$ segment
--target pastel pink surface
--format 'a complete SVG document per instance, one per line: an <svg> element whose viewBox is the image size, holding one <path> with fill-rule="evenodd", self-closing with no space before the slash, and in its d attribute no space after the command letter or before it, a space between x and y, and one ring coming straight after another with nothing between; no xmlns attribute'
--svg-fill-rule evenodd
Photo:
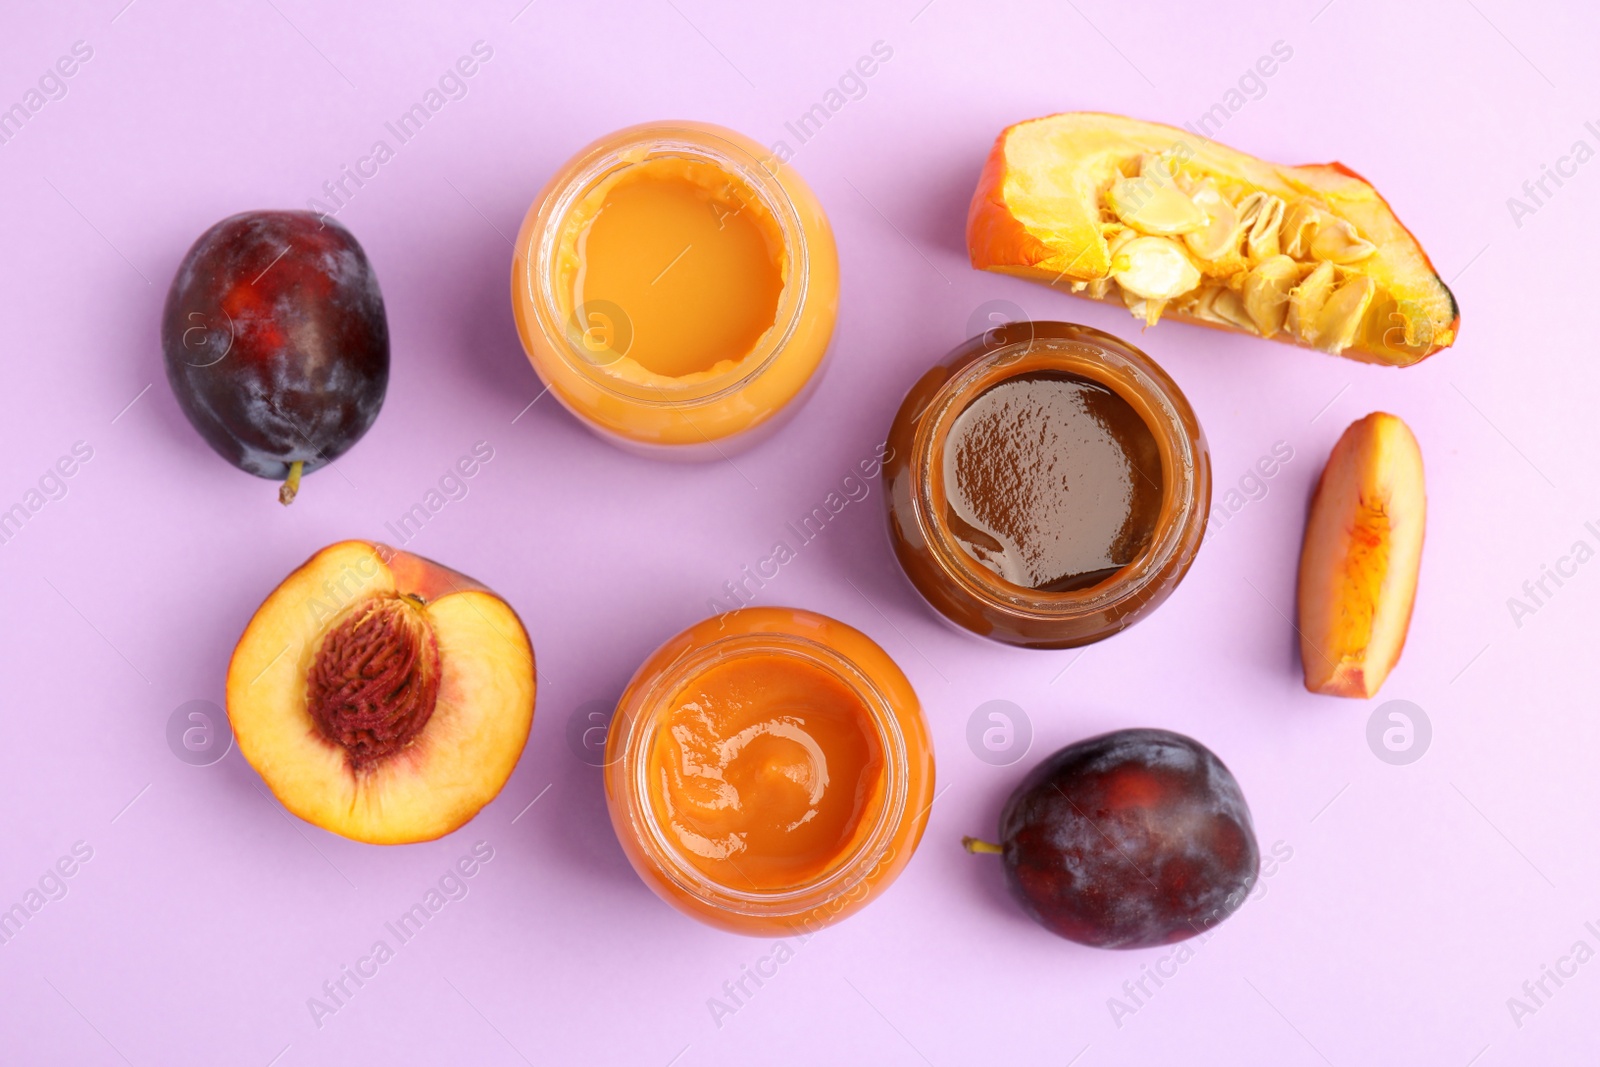
<svg viewBox="0 0 1600 1067"><path fill-rule="evenodd" d="M1571 1063L1599 1055L1600 962L1570 963L1576 941L1600 950L1600 785L1591 639L1600 620L1600 565L1572 557L1576 541L1600 548L1596 361L1585 293L1600 219L1600 161L1524 192L1581 140L1600 148L1595 11L1576 3L1082 4L832 3L781 8L690 0L582 6L557 0L386 8L279 0L245 7L114 0L13 11L0 41L0 107L20 100L80 40L94 53L0 150L4 509L82 441L93 454L0 550L7 708L0 722L0 909L21 901L78 841L93 854L0 950L0 1059L7 1063L143 1064L570 1063ZM1077 653L1015 651L951 632L915 598L889 552L876 482L754 596L829 613L874 635L908 672L923 698L939 755L940 790L920 852L874 907L788 951L697 926L656 899L630 871L606 821L599 774L568 746L569 722L610 697L659 641L699 618L832 492L861 496L851 477L921 370L982 325L993 300L1128 336L1185 389L1209 436L1218 491L1245 502L1219 526L1176 596L1129 632ZM788 147L832 216L842 259L841 321L828 377L783 434L729 463L665 466L605 446L545 397L519 349L508 304L509 239L537 188L574 150L616 126L674 115L709 120ZM1221 103L1223 141L1285 163L1339 159L1373 180L1429 251L1463 305L1462 341L1418 368L1398 372L1173 323L1142 333L1123 312L967 267L962 222L979 166L1003 125L1057 110L1108 110L1182 125ZM358 846L288 817L235 750L211 767L186 766L167 747L167 718L187 700L220 701L231 645L267 591L321 545L350 536L380 540L480 440L494 455L405 547L485 581L519 609L538 651L541 693L529 748L502 796L451 838L401 849ZM227 213L304 205L382 141L394 150L338 212L371 256L389 307L394 369L386 407L368 437L282 509L271 485L227 467L187 425L165 383L157 334L165 286L192 239ZM1092 951L1051 937L1013 907L994 859L964 854L961 835L992 833L1001 803L1028 765L1071 740L1135 724L1176 728L1214 748L1242 782L1264 851L1291 852L1238 914L1190 954ZM1346 423L1376 408L1404 416L1427 463L1430 529L1406 654L1375 702L1340 701L1303 692L1290 620L1303 511L1322 460ZM1022 706L1035 736L1022 763L995 768L968 749L968 718L991 699ZM1368 749L1368 716L1390 698L1425 708L1434 736L1423 759L1393 767ZM404 945L388 928L480 842L494 856ZM493 53L405 144L387 129L481 40ZM383 939L394 954L320 1019L307 1005ZM1267 79L1240 81L1278 41L1293 52ZM1278 441L1294 454L1269 481L1249 477ZM828 116L803 144L792 129L816 104ZM840 81L882 41L873 75Z"/></svg>

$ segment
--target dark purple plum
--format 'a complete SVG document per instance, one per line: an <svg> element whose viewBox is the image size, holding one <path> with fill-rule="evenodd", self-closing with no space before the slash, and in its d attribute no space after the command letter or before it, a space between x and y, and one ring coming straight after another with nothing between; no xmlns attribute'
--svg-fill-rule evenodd
<svg viewBox="0 0 1600 1067"><path fill-rule="evenodd" d="M285 482L279 497L286 504L292 500L302 474L317 470L353 447L376 419L385 396L389 372L389 339L383 299L369 260L351 233L333 220L303 211L256 211L230 216L207 230L185 255L168 292L162 322L162 341L168 378L182 410L206 442L230 463L254 475Z"/></svg>
<svg viewBox="0 0 1600 1067"><path fill-rule="evenodd" d="M1008 800L1000 819L1000 846L967 838L969 851L1002 853L1008 888L1030 916L1057 935L1088 945L1109 948L1137 948L1163 945L1191 937L1219 923L1240 906L1258 878L1259 852L1248 807L1235 778L1211 751L1188 737L1161 729L1128 729L1093 737L1064 748L1033 769Z"/></svg>

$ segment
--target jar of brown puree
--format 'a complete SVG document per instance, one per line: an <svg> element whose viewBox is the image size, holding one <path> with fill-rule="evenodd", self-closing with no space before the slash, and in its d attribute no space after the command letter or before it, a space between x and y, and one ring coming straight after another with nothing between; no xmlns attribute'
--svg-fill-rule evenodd
<svg viewBox="0 0 1600 1067"><path fill-rule="evenodd" d="M962 344L913 385L893 422L884 472L891 540L911 583L938 612L960 627L995 640L1035 648L1063 648L1092 643L1121 630L1165 600L1184 577L1203 538L1211 491L1209 451L1193 410L1172 379L1143 352L1099 330L1062 322L1013 322Z"/></svg>

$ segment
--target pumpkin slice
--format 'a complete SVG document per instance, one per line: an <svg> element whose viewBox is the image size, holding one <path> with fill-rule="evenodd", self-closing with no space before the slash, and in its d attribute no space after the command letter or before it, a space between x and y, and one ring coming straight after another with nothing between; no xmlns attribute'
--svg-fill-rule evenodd
<svg viewBox="0 0 1600 1067"><path fill-rule="evenodd" d="M1072 112L1023 122L1002 131L986 163L969 211L967 234L972 266L1022 277L1127 306L1150 324L1161 316L1283 340L1369 362L1408 366L1454 343L1459 324L1458 304L1417 242L1370 183L1338 163L1292 166L1272 164L1173 127L1102 113ZM1162 279L1188 281L1191 287L1158 303L1141 293L1124 294L1127 265L1115 253L1130 239L1162 239L1162 255L1187 255L1193 271L1163 264ZM1235 314L1240 302L1226 293L1241 295L1253 314Z"/></svg>

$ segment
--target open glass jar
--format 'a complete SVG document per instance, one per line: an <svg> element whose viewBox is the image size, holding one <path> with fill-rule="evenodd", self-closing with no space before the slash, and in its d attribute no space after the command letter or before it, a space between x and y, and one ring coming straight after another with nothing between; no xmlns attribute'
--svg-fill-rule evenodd
<svg viewBox="0 0 1600 1067"><path fill-rule="evenodd" d="M1061 322L1012 322L962 344L916 383L900 408L889 435L890 457L883 468L893 549L915 588L947 620L978 635L1025 647L1065 648L1097 641L1126 627L1167 599L1186 573L1203 538L1211 492L1209 451L1193 410L1170 377L1140 350L1099 330Z"/></svg>
<svg viewBox="0 0 1600 1067"><path fill-rule="evenodd" d="M669 640L640 667L622 697L606 738L605 790L613 826L632 865L652 890L679 910L722 929L761 937L813 932L862 908L890 884L911 858L925 826L935 787L932 747L915 693L908 680L883 650L859 631L827 617L794 608L749 608L705 620Z"/></svg>
<svg viewBox="0 0 1600 1067"><path fill-rule="evenodd" d="M726 456L763 438L797 408L815 381L834 330L838 295L837 253L829 224L818 200L796 172L753 141L730 130L702 123L666 122L629 127L591 144L554 175L528 211L516 242L512 274L512 304L521 340L531 363L551 393L591 429L622 447L666 458L709 459Z"/></svg>

